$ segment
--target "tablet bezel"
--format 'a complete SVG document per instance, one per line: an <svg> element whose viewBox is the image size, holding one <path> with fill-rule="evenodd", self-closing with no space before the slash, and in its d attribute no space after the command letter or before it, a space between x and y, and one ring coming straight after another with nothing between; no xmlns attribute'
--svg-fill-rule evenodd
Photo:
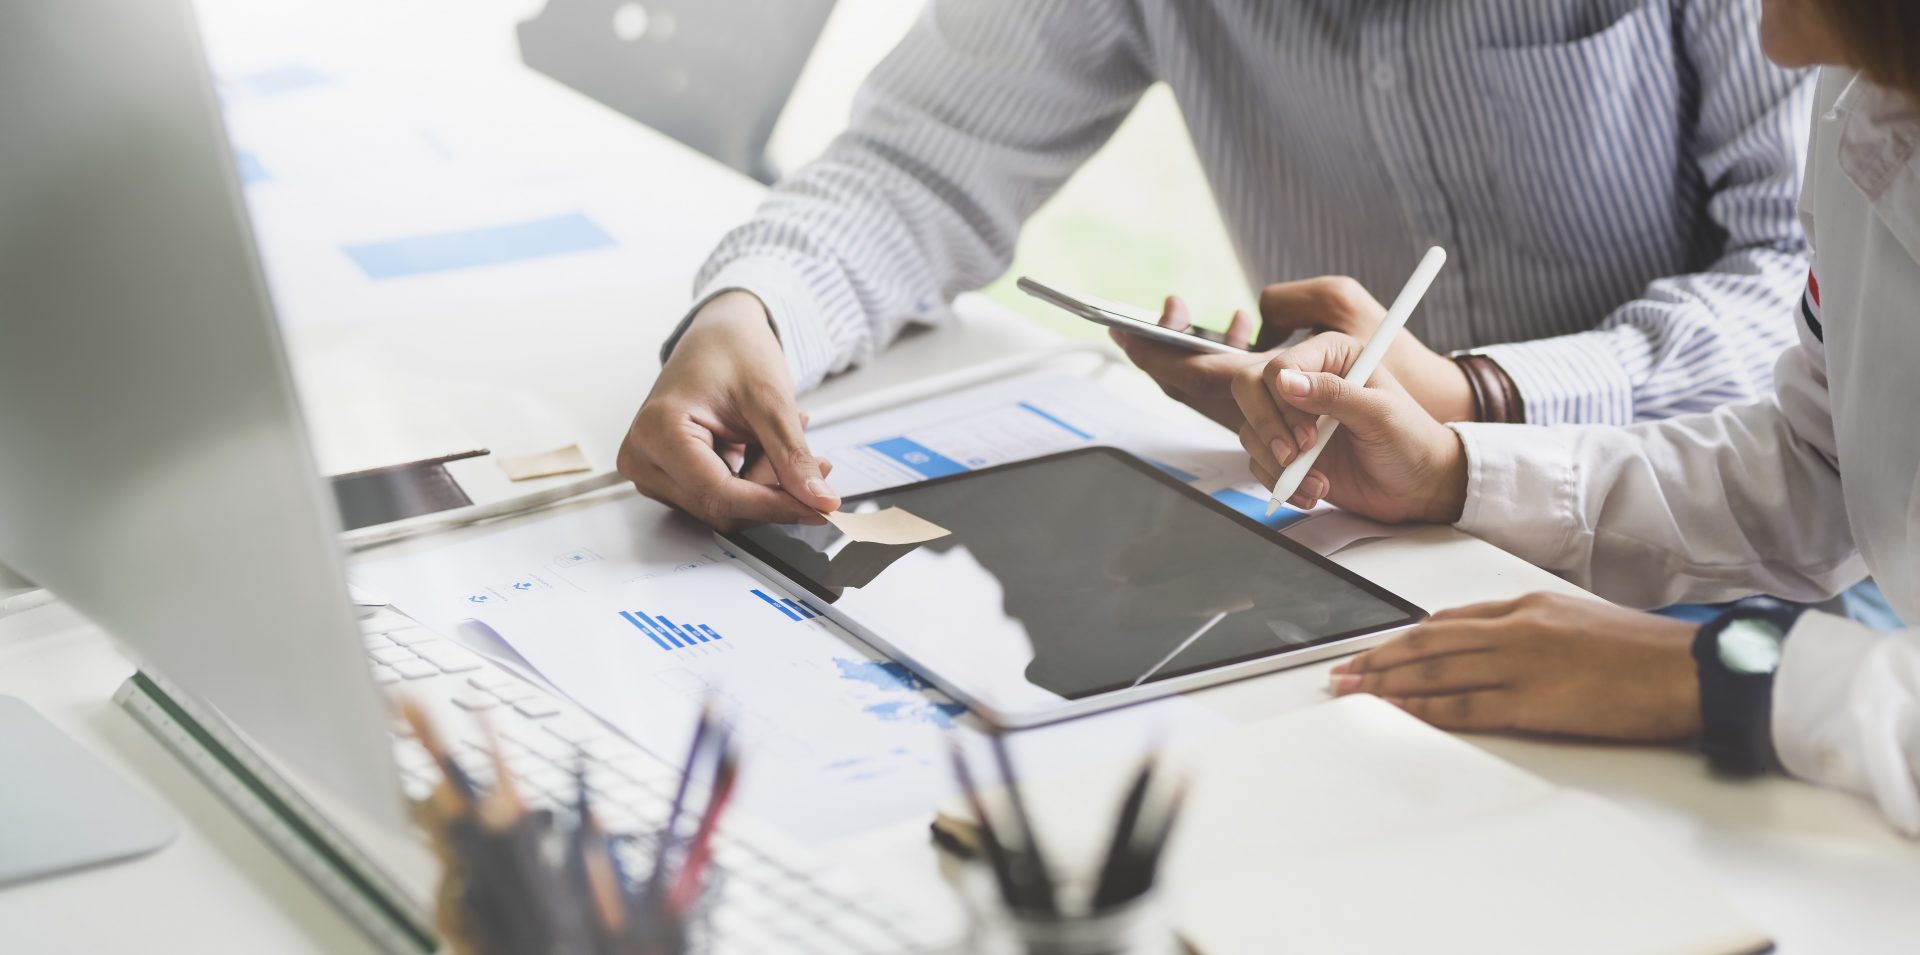
<svg viewBox="0 0 1920 955"><path fill-rule="evenodd" d="M1063 701L1043 709L1013 712L1001 710L917 660L888 639L839 609L834 593L796 572L753 540L734 532L715 532L719 545L770 581L804 597L809 609L830 619L885 656L899 662L958 701L991 726L1010 730L1044 725L1352 653L1374 646L1427 618L1425 609L1290 539L1280 531L1234 509L1122 449L1101 444L892 487L846 498L842 506L932 485L962 481L997 472L1043 466L1060 459L1089 454L1106 455L1172 490L1193 500L1407 614L1404 621L1332 635L1305 646L1226 663L1182 675Z"/></svg>

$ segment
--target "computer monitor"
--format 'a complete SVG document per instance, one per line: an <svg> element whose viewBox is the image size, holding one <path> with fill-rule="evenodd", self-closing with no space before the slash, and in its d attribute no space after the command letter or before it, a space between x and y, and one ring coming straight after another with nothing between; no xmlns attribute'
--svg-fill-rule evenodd
<svg viewBox="0 0 1920 955"><path fill-rule="evenodd" d="M216 710L263 749L377 822L404 825L383 706L370 677L348 595L334 509L311 454L249 226L217 99L188 0L62 0L0 4L0 561L44 585L122 642L139 662Z"/></svg>

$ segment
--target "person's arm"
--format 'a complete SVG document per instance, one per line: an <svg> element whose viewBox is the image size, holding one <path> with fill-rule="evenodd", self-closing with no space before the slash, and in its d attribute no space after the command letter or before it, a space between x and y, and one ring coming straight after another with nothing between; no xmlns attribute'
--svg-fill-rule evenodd
<svg viewBox="0 0 1920 955"><path fill-rule="evenodd" d="M957 293L983 286L1008 268L1021 223L1108 139L1151 82L1132 5L1086 0L936 0L861 88L850 126L823 154L777 186L751 221L727 235L697 277L697 302L729 289L750 291L763 303L779 337L796 389L806 391L827 376L868 358L909 320L936 321ZM670 353L687 325L684 321L662 350Z"/></svg>
<svg viewBox="0 0 1920 955"><path fill-rule="evenodd" d="M1810 341L1787 351L1777 363L1775 398L1626 428L1556 428L1455 424L1465 453L1468 490L1458 526L1616 602L1643 608L1734 599L1760 591L1805 602L1827 598L1863 578L1866 572L1851 536L1838 469L1825 373L1818 346Z"/></svg>
<svg viewBox="0 0 1920 955"><path fill-rule="evenodd" d="M1806 244L1796 218L1796 202L1807 139L1813 75L1785 71L1768 63L1753 35L1755 14L1747 0L1708 0L1683 4L1676 36L1684 46L1682 85L1697 88L1697 114L1688 148L1698 169L1710 223L1696 240L1708 260L1699 272L1659 279L1586 332L1484 349L1516 384L1528 424L1619 423L1672 416L1765 397L1773 359L1795 339L1790 319L1806 266Z"/></svg>
<svg viewBox="0 0 1920 955"><path fill-rule="evenodd" d="M1795 776L1874 798L1889 821L1909 836L1920 836L1920 630L1883 634L1846 618L1810 611L1802 615L1787 640L1774 684L1771 719L1774 748L1784 767Z"/></svg>

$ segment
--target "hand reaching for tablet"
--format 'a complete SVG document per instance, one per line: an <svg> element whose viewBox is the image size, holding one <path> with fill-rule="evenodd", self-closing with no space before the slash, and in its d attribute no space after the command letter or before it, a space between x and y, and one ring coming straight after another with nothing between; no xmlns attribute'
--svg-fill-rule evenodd
<svg viewBox="0 0 1920 955"><path fill-rule="evenodd" d="M744 292L728 292L705 304L676 346L634 420L618 454L616 467L644 495L680 508L723 531L756 521L821 523L820 513L838 508L839 498L824 481L830 467L810 452L781 345L758 298Z"/></svg>

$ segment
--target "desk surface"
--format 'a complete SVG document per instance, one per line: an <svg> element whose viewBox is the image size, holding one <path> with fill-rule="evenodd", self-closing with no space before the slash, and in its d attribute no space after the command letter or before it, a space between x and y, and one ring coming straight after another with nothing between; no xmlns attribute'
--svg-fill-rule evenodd
<svg viewBox="0 0 1920 955"><path fill-rule="evenodd" d="M322 463L335 471L480 445L508 454L578 441L603 468L657 368L656 344L686 305L691 273L708 247L758 201L760 187L501 59L498 33L475 32L445 42L460 69L416 82L424 100L459 110L483 105L494 124L542 130L544 159L604 193L582 201L621 233L620 268L596 270L592 281L492 286L473 276L432 281L393 296L352 289L294 303L288 345ZM0 692L21 697L168 803L181 818L181 839L150 858L0 891L7 950L29 952L193 951L370 952L362 937L189 773L108 701L130 667L105 636L58 605L0 621ZM1859 800L1783 779L1731 784L1710 778L1697 758L1674 750L1475 737L1474 742L1556 782L1596 791L1621 802L1702 862L1736 901L1775 935L1785 953L1909 951L1920 932L1920 856ZM1403 539L1358 545L1337 559L1422 604L1434 608L1570 586L1496 549L1437 527ZM905 342L876 367L837 380L807 402L835 400L1052 343L1050 337L981 303L965 302L952 326ZM873 832L836 846L836 856L887 883L943 894L922 825ZM1195 699L1236 719L1250 719L1321 700L1325 664L1202 692ZM297 208L252 195L264 245L298 241ZM479 500L516 493L485 460L466 462L461 477ZM250 37L243 17L215 9L212 44ZM419 3L393 28L420 27L449 9Z"/></svg>

